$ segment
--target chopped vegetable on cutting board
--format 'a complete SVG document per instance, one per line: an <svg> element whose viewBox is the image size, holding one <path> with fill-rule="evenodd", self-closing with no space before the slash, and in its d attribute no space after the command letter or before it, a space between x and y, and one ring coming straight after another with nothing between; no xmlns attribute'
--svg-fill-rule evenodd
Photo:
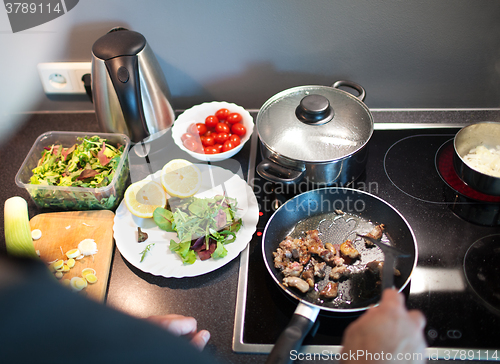
<svg viewBox="0 0 500 364"><path fill-rule="evenodd" d="M38 229L42 232L41 238L33 242L35 249L39 250L41 259L46 262L51 270L61 283L76 291L80 291L89 297L103 302L105 295L114 245L113 240L113 225L114 213L108 210L99 211L78 211L47 213L38 215L32 218L30 222L31 230ZM71 229L65 228L71 225Z"/></svg>
<svg viewBox="0 0 500 364"><path fill-rule="evenodd" d="M4 206L4 227L6 248L9 255L27 258L30 257L34 258L39 257L32 241L30 226L28 218L28 206L26 200L19 196L15 196L6 200Z"/></svg>
<svg viewBox="0 0 500 364"><path fill-rule="evenodd" d="M40 230L39 229L35 229L31 231L31 235L33 240L37 240L40 239L42 234Z"/></svg>

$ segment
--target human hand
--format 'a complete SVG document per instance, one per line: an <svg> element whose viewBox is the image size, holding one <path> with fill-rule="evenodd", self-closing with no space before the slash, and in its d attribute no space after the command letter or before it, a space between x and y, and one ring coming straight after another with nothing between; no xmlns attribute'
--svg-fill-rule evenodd
<svg viewBox="0 0 500 364"><path fill-rule="evenodd" d="M419 311L415 310L408 311L405 306L403 296L394 289L385 289L379 305L370 309L347 327L343 337L342 363L379 363L397 360L398 363L425 363L424 352L426 345L423 332L426 322L424 315Z"/></svg>
<svg viewBox="0 0 500 364"><path fill-rule="evenodd" d="M160 326L177 336L186 336L191 339L191 343L201 351L205 346L210 338L210 333L206 330L197 331L197 322L195 318L174 314L169 314L165 315L148 317L147 320Z"/></svg>

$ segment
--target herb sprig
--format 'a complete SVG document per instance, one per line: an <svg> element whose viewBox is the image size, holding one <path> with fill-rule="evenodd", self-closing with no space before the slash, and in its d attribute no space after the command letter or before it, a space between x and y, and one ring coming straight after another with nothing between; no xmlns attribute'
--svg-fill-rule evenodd
<svg viewBox="0 0 500 364"><path fill-rule="evenodd" d="M182 259L185 264L194 264L197 255L203 260L210 258L221 258L227 255L226 245L235 241L237 232L242 224L242 220L236 217L237 201L224 195L218 195L211 198L202 198L192 197L185 199L169 200L171 210L159 207L154 211L153 218L158 227L166 231L178 233L179 243L172 239L170 243L170 250L176 252ZM172 213L172 205L175 207Z"/></svg>
<svg viewBox="0 0 500 364"><path fill-rule="evenodd" d="M152 244L148 244L142 252L138 254L141 254L141 258L140 262L144 262L143 261L145 258L147 253L150 252L151 248L156 244L154 243L150 243Z"/></svg>

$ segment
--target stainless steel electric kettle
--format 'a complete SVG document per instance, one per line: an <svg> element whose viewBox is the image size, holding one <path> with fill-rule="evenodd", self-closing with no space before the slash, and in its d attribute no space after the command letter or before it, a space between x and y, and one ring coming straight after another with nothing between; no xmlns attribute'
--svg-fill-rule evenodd
<svg viewBox="0 0 500 364"><path fill-rule="evenodd" d="M120 133L125 133L136 143L154 139L170 128L176 118L170 100L170 94L165 77L155 56L144 36L139 33L122 28L114 28L95 42L92 48L92 66L91 83L93 103L98 121L102 129L107 132Z"/></svg>

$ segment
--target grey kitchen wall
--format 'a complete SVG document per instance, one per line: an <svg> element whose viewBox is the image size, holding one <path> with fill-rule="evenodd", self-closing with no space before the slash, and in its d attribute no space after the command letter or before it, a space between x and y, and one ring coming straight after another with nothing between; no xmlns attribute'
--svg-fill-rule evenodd
<svg viewBox="0 0 500 364"><path fill-rule="evenodd" d="M250 1L226 0L80 0L74 9L57 19L29 30L12 34L5 12L0 12L0 45L2 49L2 72L7 85L2 97L16 95L16 110L92 110L92 104L84 97L49 97L44 94L35 67L39 62L73 61L90 61L92 43L114 26L123 26L143 34L154 51L166 76L176 108L183 109L204 101L221 100L234 102L248 108L258 109L271 95L293 86L311 84L328 85L339 79L348 79L363 85L367 92L366 104L371 108L497 108L500 104L500 0L254 0Z"/></svg>

